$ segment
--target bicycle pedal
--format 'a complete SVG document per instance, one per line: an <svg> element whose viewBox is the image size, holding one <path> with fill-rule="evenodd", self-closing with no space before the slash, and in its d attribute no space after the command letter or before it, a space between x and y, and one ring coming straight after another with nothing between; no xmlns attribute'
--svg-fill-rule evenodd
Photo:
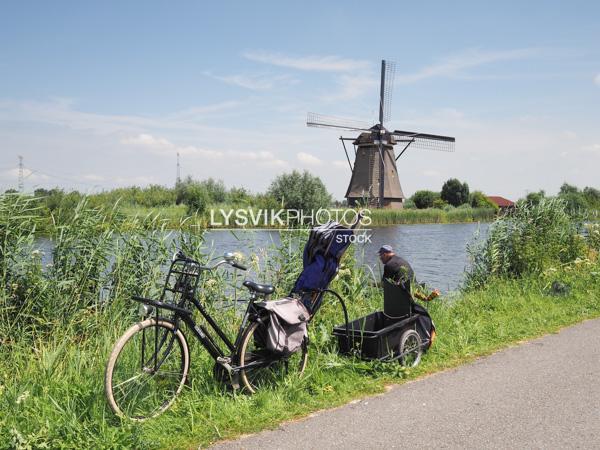
<svg viewBox="0 0 600 450"><path fill-rule="evenodd" d="M240 389L239 377L239 373L235 372L231 374L230 381L230 385L233 390L236 391Z"/></svg>

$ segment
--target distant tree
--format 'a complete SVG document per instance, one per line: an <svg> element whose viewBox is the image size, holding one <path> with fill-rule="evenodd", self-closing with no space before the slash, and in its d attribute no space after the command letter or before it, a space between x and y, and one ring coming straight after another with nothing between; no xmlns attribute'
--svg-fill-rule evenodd
<svg viewBox="0 0 600 450"><path fill-rule="evenodd" d="M576 186L568 184L566 182L561 185L558 196L562 195L573 194L579 193L579 189Z"/></svg>
<svg viewBox="0 0 600 450"><path fill-rule="evenodd" d="M175 190L176 197L175 202L177 205L186 203L188 187L195 183L192 177L188 175L186 178L176 183Z"/></svg>
<svg viewBox="0 0 600 450"><path fill-rule="evenodd" d="M541 190L537 192L531 192L527 194L523 201L529 204L534 206L539 204L542 199L546 197L545 190Z"/></svg>
<svg viewBox="0 0 600 450"><path fill-rule="evenodd" d="M403 202L403 208L406 209L415 209L416 207L416 205L412 197Z"/></svg>
<svg viewBox="0 0 600 450"><path fill-rule="evenodd" d="M589 207L599 209L600 207L600 190L592 187L585 187L583 190L583 194L589 206Z"/></svg>
<svg viewBox="0 0 600 450"><path fill-rule="evenodd" d="M558 197L562 199L566 202L567 206L567 210L572 214L578 214L588 209L589 206L583 193L579 192L569 192L564 194L560 194Z"/></svg>
<svg viewBox="0 0 600 450"><path fill-rule="evenodd" d="M424 209L433 207L434 202L440 195L430 190L420 190L415 192L411 198L413 202L417 209Z"/></svg>
<svg viewBox="0 0 600 450"><path fill-rule="evenodd" d="M49 211L53 212L57 210L62 207L64 207L63 209L72 207L76 205L79 201L79 196L66 194L62 189L58 188L54 188L50 190L46 190L44 197L44 202Z"/></svg>
<svg viewBox="0 0 600 450"><path fill-rule="evenodd" d="M432 207L438 209L443 209L448 206L452 206L444 200L440 198L436 198L433 203Z"/></svg>
<svg viewBox="0 0 600 450"><path fill-rule="evenodd" d="M133 198L134 203L140 205L148 207L155 207L168 206L174 204L176 195L174 190L160 185L150 185L142 189L137 189Z"/></svg>
<svg viewBox="0 0 600 450"><path fill-rule="evenodd" d="M469 188L467 182L461 183L458 179L452 178L445 182L442 188L441 194L441 198L448 203L456 207L468 202L469 200Z"/></svg>
<svg viewBox="0 0 600 450"><path fill-rule="evenodd" d="M275 198L270 195L265 193L261 193L254 196L252 200L252 206L258 209L277 209L281 207L281 202L278 202Z"/></svg>
<svg viewBox="0 0 600 450"><path fill-rule="evenodd" d="M187 211L189 215L196 213L203 214L207 210L211 200L210 196L204 186L198 183L192 183L187 187L186 194L186 199Z"/></svg>
<svg viewBox="0 0 600 450"><path fill-rule="evenodd" d="M243 204L247 203L251 200L252 196L250 194L246 189L242 187L238 188L234 187L235 188L231 188L227 194L227 201L236 204Z"/></svg>
<svg viewBox="0 0 600 450"><path fill-rule="evenodd" d="M223 181L221 180L216 180L212 178L207 179L200 182L208 194L213 203L221 203L226 201L227 194L227 190Z"/></svg>
<svg viewBox="0 0 600 450"><path fill-rule="evenodd" d="M34 197L44 197L49 195L50 191L46 189L42 188L38 188L34 190Z"/></svg>
<svg viewBox="0 0 600 450"><path fill-rule="evenodd" d="M488 198L483 192L479 191L473 191L470 195L469 202L472 208L492 208L498 210L499 208L495 203L488 199Z"/></svg>
<svg viewBox="0 0 600 450"><path fill-rule="evenodd" d="M222 180L217 180L210 178L198 182L188 175L185 179L176 184L175 191L175 203L179 204L183 203L189 206L192 197L196 197L199 195L203 198L207 198L209 203L224 203L227 199L227 190ZM200 191L204 191L205 195L200 193Z"/></svg>
<svg viewBox="0 0 600 450"><path fill-rule="evenodd" d="M16 189L10 188L4 191L5 194L14 194L19 192Z"/></svg>
<svg viewBox="0 0 600 450"><path fill-rule="evenodd" d="M176 184L175 190L176 198L176 204L186 204L188 214L200 213L201 214L205 211L211 202L211 198L205 186L199 182L195 181L190 175L182 181Z"/></svg>
<svg viewBox="0 0 600 450"><path fill-rule="evenodd" d="M268 189L267 194L275 199L285 208L303 210L314 210L327 207L330 205L332 197L319 177L313 175L306 171L302 173L295 170L290 173L280 175L274 179Z"/></svg>
<svg viewBox="0 0 600 450"><path fill-rule="evenodd" d="M580 191L577 187L564 182L559 191L558 196L566 202L568 211L572 214L578 214L589 209L592 205L589 201L591 191L588 189L586 196L586 191Z"/></svg>

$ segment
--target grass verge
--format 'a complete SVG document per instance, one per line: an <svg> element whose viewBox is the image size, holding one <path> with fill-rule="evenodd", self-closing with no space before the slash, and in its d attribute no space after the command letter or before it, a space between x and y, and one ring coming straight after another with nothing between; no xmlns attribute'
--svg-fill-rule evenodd
<svg viewBox="0 0 600 450"><path fill-rule="evenodd" d="M600 317L600 268L597 262L581 261L540 275L514 280L492 280L486 287L430 304L430 311L438 329L438 339L419 367L408 372L396 364L371 363L337 356L330 334L331 325L341 319L333 303L324 307L321 318L312 324L312 347L306 376L299 380L286 380L276 388L253 396L229 393L210 379L210 360L200 346L192 344L192 380L172 409L157 419L141 424L123 422L112 416L105 403L102 387L103 368L110 348L127 323L115 315L104 315L88 335L82 327L58 330L51 339L35 339L29 344L17 342L0 347L0 448L189 448L274 427L280 422L300 417L316 410L338 406L355 398L384 391L386 384L399 383L462 364L525 339L533 338L590 318ZM381 301L379 293L370 289L353 292L347 280L354 274L340 275L336 288L346 290L353 317L377 309ZM557 279L571 288L566 295L556 296L548 294L551 283Z"/></svg>

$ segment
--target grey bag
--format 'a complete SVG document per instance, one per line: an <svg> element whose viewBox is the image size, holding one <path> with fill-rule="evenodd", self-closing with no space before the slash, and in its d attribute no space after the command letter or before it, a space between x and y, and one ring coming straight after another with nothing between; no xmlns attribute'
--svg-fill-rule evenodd
<svg viewBox="0 0 600 450"><path fill-rule="evenodd" d="M268 349L274 352L282 354L290 354L299 349L305 337L307 337L307 325L310 315L308 311L299 299L287 298L278 300L259 303L259 306L270 312L269 313L270 318L268 326L268 332L265 343Z"/></svg>

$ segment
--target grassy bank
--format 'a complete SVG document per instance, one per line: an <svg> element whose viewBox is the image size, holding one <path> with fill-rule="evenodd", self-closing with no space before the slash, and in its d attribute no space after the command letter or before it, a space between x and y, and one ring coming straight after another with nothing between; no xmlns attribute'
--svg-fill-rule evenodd
<svg viewBox="0 0 600 450"><path fill-rule="evenodd" d="M406 224L451 223L484 222L492 222L496 215L495 209L486 208L455 208L446 210L434 208L422 209L404 209L396 210L386 209L382 210L370 209L371 226L382 226ZM180 205L163 208L151 208L127 206L121 207L120 211L128 217L140 217L160 215L172 227L179 227L184 221L189 229L193 225L200 228L208 228L210 224L210 217L208 213L187 218L185 205ZM237 207L229 205L215 205L214 210L224 209L226 211ZM338 211L338 216L343 218L343 212ZM332 211L331 217L335 218L335 211ZM219 215L217 219L221 220Z"/></svg>
<svg viewBox="0 0 600 450"><path fill-rule="evenodd" d="M336 355L331 326L342 322L340 309L333 303L326 303L311 326L310 363L304 378L284 380L278 387L252 396L227 392L211 379L212 361L196 342L191 343L192 360L191 381L172 409L157 419L137 425L114 418L106 404L103 391L103 370L110 349L124 329L136 320L136 309L127 299L133 294L153 295L161 278L160 265L177 245L200 259L206 256L197 253L198 235L184 235L168 238L155 222L126 221L80 206L75 223L59 225L51 230L61 256L51 268L42 269L33 244L34 223L31 205L3 202L0 207L2 289L0 295L0 448L187 448L270 427L315 410L342 404L356 397L383 391L388 382L401 382L463 363L521 340L553 331L588 318L600 317L600 265L597 258L598 233L590 233L591 239L571 261L561 262L558 258L534 271L515 276L499 273L451 299L438 299L429 306L439 334L432 350L417 369L405 371L397 364L369 363ZM370 287L370 275L355 265L350 251L332 287L346 297L351 317L358 317L382 307L381 291ZM301 254L289 254L285 244L268 261L257 255L248 261L263 281L275 283L282 295L300 272ZM204 281L202 299L210 305L223 296L222 285L239 285L240 279L234 272L227 276L215 276ZM210 306L231 334L238 319L232 310ZM556 281L567 288L554 292L551 285ZM306 239L302 232L297 236L284 235L282 239Z"/></svg>
<svg viewBox="0 0 600 450"><path fill-rule="evenodd" d="M390 209L378 210L371 210L371 216L373 221L373 225L378 226L401 224L447 223L484 222L491 222L496 215L495 210L490 208L455 208L447 210L434 208L422 209L408 209L394 210Z"/></svg>

